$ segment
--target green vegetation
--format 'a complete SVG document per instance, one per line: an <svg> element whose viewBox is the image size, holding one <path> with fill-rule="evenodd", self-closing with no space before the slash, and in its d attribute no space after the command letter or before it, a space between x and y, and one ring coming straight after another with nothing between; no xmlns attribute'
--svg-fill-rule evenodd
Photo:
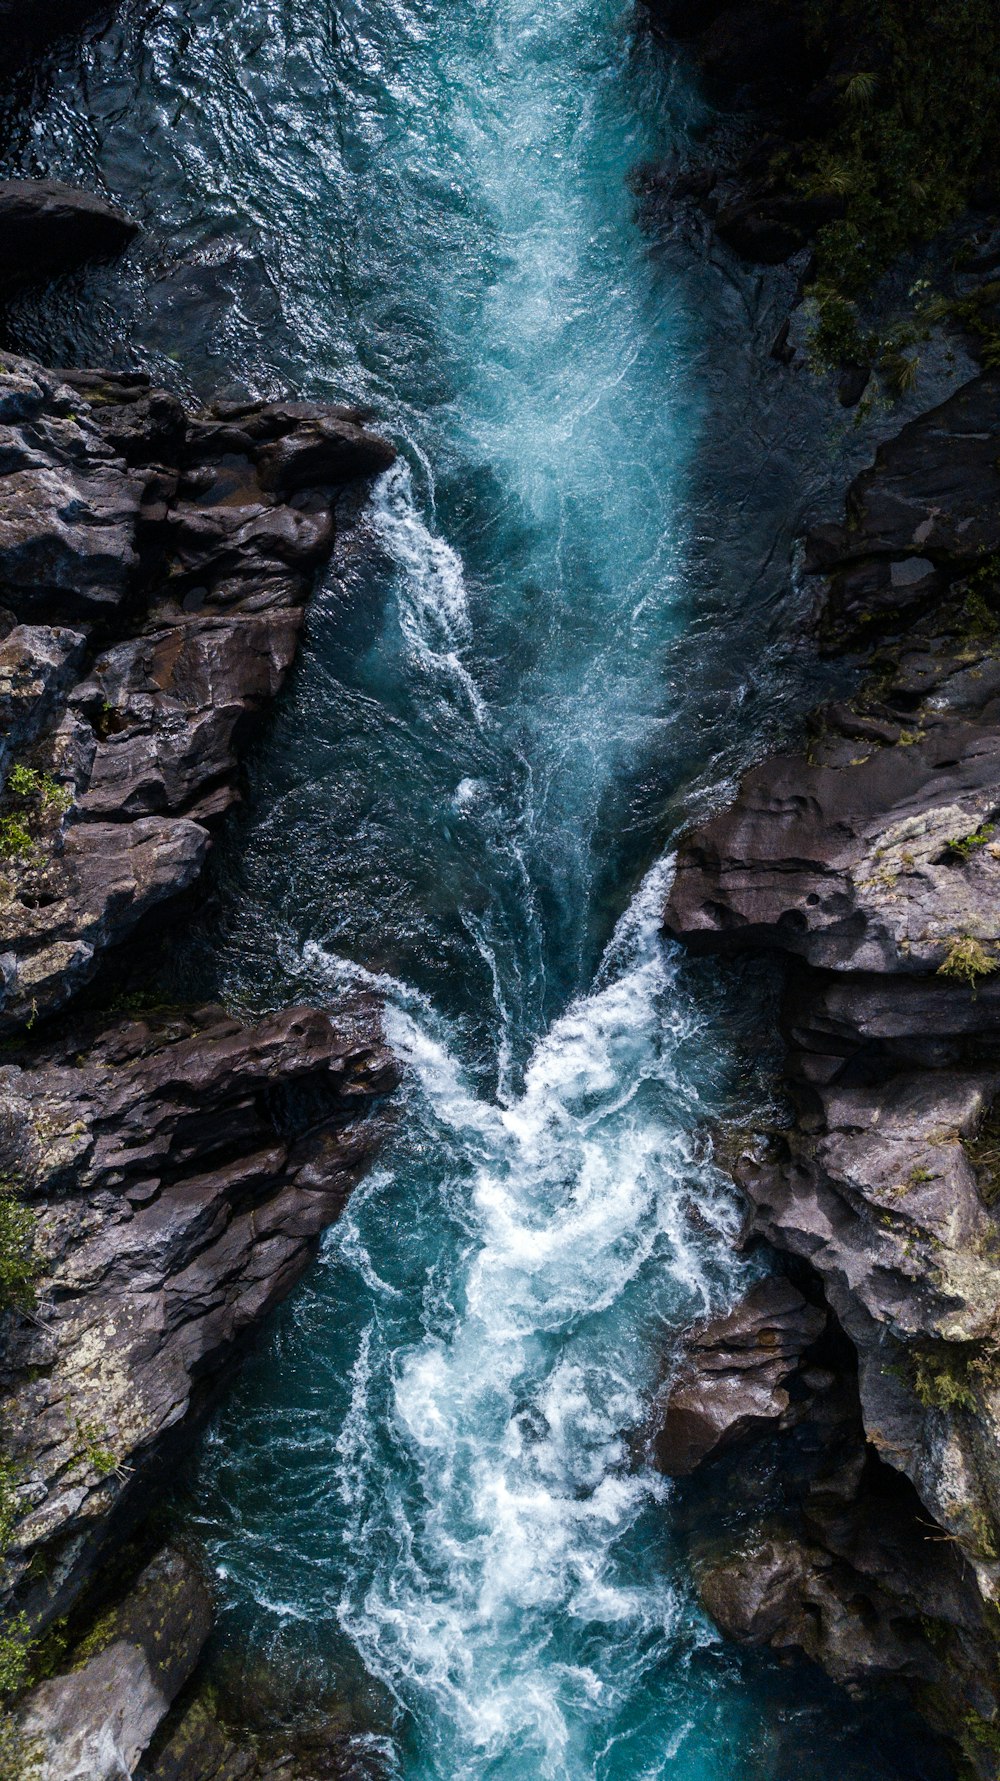
<svg viewBox="0 0 1000 1781"><path fill-rule="evenodd" d="M109 1444L108 1434L99 1424L92 1422L85 1423L78 1420L76 1424L77 1433L82 1443L84 1457L101 1478L107 1477L117 1470L119 1463L118 1457Z"/></svg>
<svg viewBox="0 0 1000 1781"><path fill-rule="evenodd" d="M981 1773L983 1751L1000 1759L1000 1724L987 1719L970 1709L966 1716L959 1738L960 1747L976 1773Z"/></svg>
<svg viewBox="0 0 1000 1781"><path fill-rule="evenodd" d="M964 836L947 839L947 847L950 852L960 857L964 864L973 852L987 844L996 832L994 824L983 824L978 828Z"/></svg>
<svg viewBox="0 0 1000 1781"><path fill-rule="evenodd" d="M18 816L0 817L0 858L8 860L25 859L34 852L34 844L30 831L23 819Z"/></svg>
<svg viewBox="0 0 1000 1781"><path fill-rule="evenodd" d="M965 983L974 989L980 979L996 971L998 962L977 939L969 935L955 935L946 940L947 949L946 956L938 968L938 973Z"/></svg>
<svg viewBox="0 0 1000 1781"><path fill-rule="evenodd" d="M58 782L49 774L18 763L12 767L7 783L8 792L18 800L30 803L46 814L63 813L73 804L72 791Z"/></svg>
<svg viewBox="0 0 1000 1781"><path fill-rule="evenodd" d="M818 288L846 303L866 292L902 252L930 238L960 215L1000 130L1000 11L993 0L813 0L813 28L833 49L845 42L863 45L867 66L844 75L832 128L808 147L796 182L805 195L835 201L840 214L820 228L816 239Z"/></svg>
<svg viewBox="0 0 1000 1781"><path fill-rule="evenodd" d="M913 1359L913 1386L919 1400L926 1408L947 1409L959 1408L974 1411L978 1406L972 1377L982 1368L982 1362L971 1358L966 1350L957 1347L943 1346L937 1350L926 1349L915 1353Z"/></svg>
<svg viewBox="0 0 1000 1781"><path fill-rule="evenodd" d="M19 1198L13 1178L0 1176L0 1313L15 1310L29 1310L35 1302L35 1283L39 1270L39 1263L34 1253L35 1221L30 1208ZM3 1508L3 1463L0 1459L0 1544L2 1542Z"/></svg>
<svg viewBox="0 0 1000 1781"><path fill-rule="evenodd" d="M61 784L50 774L16 762L8 774L5 790L7 798L14 803L16 809L0 817L0 860L36 864L39 831L64 815L73 804L73 792Z"/></svg>
<svg viewBox="0 0 1000 1781"><path fill-rule="evenodd" d="M41 1772L42 1753L37 1743L28 1741L12 1717L7 1715L0 1718L0 1781L33 1781Z"/></svg>
<svg viewBox="0 0 1000 1781"><path fill-rule="evenodd" d="M31 1645L30 1630L26 1615L20 1612L10 1617L0 1631L0 1698L8 1698L17 1693L25 1681L29 1668Z"/></svg>

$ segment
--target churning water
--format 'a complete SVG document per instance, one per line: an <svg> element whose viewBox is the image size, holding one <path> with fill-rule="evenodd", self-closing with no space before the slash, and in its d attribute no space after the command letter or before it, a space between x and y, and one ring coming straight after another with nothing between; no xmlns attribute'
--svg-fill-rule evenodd
<svg viewBox="0 0 1000 1781"><path fill-rule="evenodd" d="M727 1653L698 1610L665 1483L645 1461L642 1432L674 1332L734 1291L736 1208L703 1136L733 1086L729 1026L757 1018L663 944L658 928L669 866L656 862L686 801L719 787L802 688L772 644L783 628L788 532L820 483L824 447L805 391L769 433L744 344L761 294L640 233L628 173L698 128L699 106L617 0L171 0L144 8L51 73L11 138L19 167L106 182L148 225L131 267L14 313L23 344L83 361L136 351L159 374L270 394L289 387L368 402L402 449L399 465L344 520L336 570L315 600L306 655L269 741L219 881L222 913L190 966L239 1003L341 997L363 982L379 986L407 1080L391 1145L206 1441L193 1508L221 1578L224 1672L247 1713L268 1690L342 1701L359 1693L361 1666L383 1685L378 1730L356 1733L355 1752L417 1781L713 1781L726 1775L858 1778L922 1772L912 1750L895 1758L817 1682Z"/></svg>

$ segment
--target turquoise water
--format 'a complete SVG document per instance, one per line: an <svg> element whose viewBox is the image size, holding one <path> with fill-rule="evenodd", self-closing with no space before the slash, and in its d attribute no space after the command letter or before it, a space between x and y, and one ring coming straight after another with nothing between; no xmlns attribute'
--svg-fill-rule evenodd
<svg viewBox="0 0 1000 1781"><path fill-rule="evenodd" d="M219 913L187 946L186 973L245 1007L378 986L406 1076L390 1146L204 1443L190 1506L220 1580L218 1673L237 1708L266 1717L318 1699L354 1714L354 1761L419 1781L556 1781L921 1775L923 1756L809 1676L728 1652L700 1613L669 1488L644 1457L651 1405L677 1329L731 1296L753 1265L733 1253L739 1208L711 1158L711 1121L765 1092L746 1062L772 1018L755 978L729 987L684 963L657 931L670 862L662 857L684 809L715 792L803 696L803 672L773 648L787 621L787 538L833 463L805 394L769 434L769 392L748 369L745 337L765 299L676 244L653 248L638 226L628 174L699 128L700 104L616 0L353 0L337 5L170 1L90 46L82 80L67 52L12 150L21 167L102 180L148 224L134 261L13 317L25 345L84 360L137 352L156 371L197 388L302 389L368 401L401 448L400 465L344 513L337 564L316 598L301 669L256 763L246 814L231 833L218 879Z"/></svg>

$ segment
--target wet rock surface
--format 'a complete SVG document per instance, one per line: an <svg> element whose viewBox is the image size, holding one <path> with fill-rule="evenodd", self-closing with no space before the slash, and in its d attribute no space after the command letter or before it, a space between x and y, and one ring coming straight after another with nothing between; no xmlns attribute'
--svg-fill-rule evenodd
<svg viewBox="0 0 1000 1781"><path fill-rule="evenodd" d="M3 248L0 287L3 291L44 280L93 259L111 257L123 250L138 232L138 225L117 207L91 192L49 180L0 180L0 242Z"/></svg>
<svg viewBox="0 0 1000 1781"><path fill-rule="evenodd" d="M374 1001L360 997L338 1015L297 1007L245 1023L214 1006L122 1016L64 1011L122 942L148 934L197 883L221 816L238 796L241 752L292 663L314 574L333 546L337 491L388 467L395 453L354 411L311 402L231 403L194 412L138 374L50 370L0 355L0 1027L8 1046L0 1073L0 1186L19 1207L3 1259L18 1272L30 1256L31 1288L7 1294L0 1333L4 1594L15 1649L88 1616L125 1541L137 1538L171 1478L171 1462L200 1426L256 1330L300 1278L384 1135L384 1101L397 1082ZM209 1597L182 1557L167 1555L101 1611L99 1646L86 1639L69 1669L41 1684L0 1727L0 1761L11 1750L50 1781L130 1775L158 1739L165 1773L266 1776L271 1771L220 1729L213 1745L178 1756L167 1714L195 1665L212 1621Z"/></svg>
<svg viewBox="0 0 1000 1781"><path fill-rule="evenodd" d="M868 1447L911 1481L936 1544L953 1542L981 1603L978 1633L965 1613L964 1655L941 1677L880 1633L863 1669L925 1679L938 1724L948 1716L980 1773L991 1773L990 1729L1000 1701L993 1620L1000 1581L1000 1226L998 1222L1000 1039L997 819L1000 815L1000 588L995 543L1000 384L987 375L905 430L851 488L844 527L827 527L807 541L807 565L823 586L822 630L828 649L871 641L859 694L814 714L806 749L770 758L747 775L732 806L685 838L665 916L669 929L698 951L728 953L764 947L789 959L783 1018L795 1123L747 1150L737 1168L758 1234L810 1266L858 1356L858 1387ZM722 1623L750 1640L790 1637L839 1676L849 1673L834 1632L839 1571L815 1554L833 1548L812 1536L768 1542L721 1570L707 1592ZM887 1565L891 1594L917 1590L935 1555L917 1546L904 1567Z"/></svg>

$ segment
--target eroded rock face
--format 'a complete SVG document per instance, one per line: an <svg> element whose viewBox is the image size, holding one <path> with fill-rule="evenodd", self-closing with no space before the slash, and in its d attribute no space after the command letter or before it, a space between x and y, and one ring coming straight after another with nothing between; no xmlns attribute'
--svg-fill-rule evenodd
<svg viewBox="0 0 1000 1781"><path fill-rule="evenodd" d="M96 970L105 952L194 882L208 854L212 824L234 799L238 748L254 717L278 691L294 655L312 575L332 544L334 494L345 482L374 475L393 461L393 448L363 427L356 412L311 403L229 404L195 415L139 377L85 372L50 373L27 361L0 356L0 606L7 608L0 645L0 705L11 718L0 756L7 789L0 801L0 1030L9 1031L63 1004ZM35 775L36 790L16 790L13 767Z"/></svg>
<svg viewBox="0 0 1000 1781"><path fill-rule="evenodd" d="M87 1037L79 1029L25 1066L0 1071L0 1124L24 1135L17 1165L36 1219L36 1253L43 1262L37 1309L7 1330L0 1415L22 1512L6 1561L6 1581L37 1626L64 1614L90 1579L108 1541L140 1507L172 1441L189 1434L224 1379L242 1341L295 1284L314 1256L319 1233L336 1217L381 1137L380 1105L397 1077L383 1044L377 1009L365 1004L336 1022L316 1008L287 1009L247 1029L217 1008L123 1021Z"/></svg>
<svg viewBox="0 0 1000 1781"><path fill-rule="evenodd" d="M789 1074L799 1111L794 1126L744 1155L737 1172L753 1206L755 1230L814 1269L858 1356L860 1398L868 1444L912 1482L931 1521L957 1544L988 1612L952 1677L938 1680L955 1726L1000 1712L1000 1689L971 1682L996 1656L991 1620L1000 1591L1000 991L1000 588L995 539L1000 491L1000 381L984 376L902 433L851 490L846 526L825 528L807 543L809 568L827 577L824 632L830 647L872 636L871 677L855 698L817 713L807 749L767 760L748 774L733 805L684 840L666 913L668 928L698 950L723 953L765 946L790 960L784 1012ZM722 1574L717 1606L727 1624L735 1588L749 1636L771 1639L770 1620L786 1626L796 1597L812 1603L794 1640L809 1650L808 1624L828 1626L814 1653L837 1675L836 1567L819 1567L810 1540L764 1549ZM899 1653L886 1659L888 1672L911 1673ZM989 1737L979 1741L983 1773Z"/></svg>
<svg viewBox="0 0 1000 1781"><path fill-rule="evenodd" d="M805 1351L824 1330L826 1315L810 1305L788 1281L778 1276L754 1285L733 1310L696 1327L682 1341L683 1355L667 1390L655 1446L658 1465L669 1475L684 1476L725 1446L758 1433L769 1425L788 1426L797 1414L786 1384L799 1367Z"/></svg>

